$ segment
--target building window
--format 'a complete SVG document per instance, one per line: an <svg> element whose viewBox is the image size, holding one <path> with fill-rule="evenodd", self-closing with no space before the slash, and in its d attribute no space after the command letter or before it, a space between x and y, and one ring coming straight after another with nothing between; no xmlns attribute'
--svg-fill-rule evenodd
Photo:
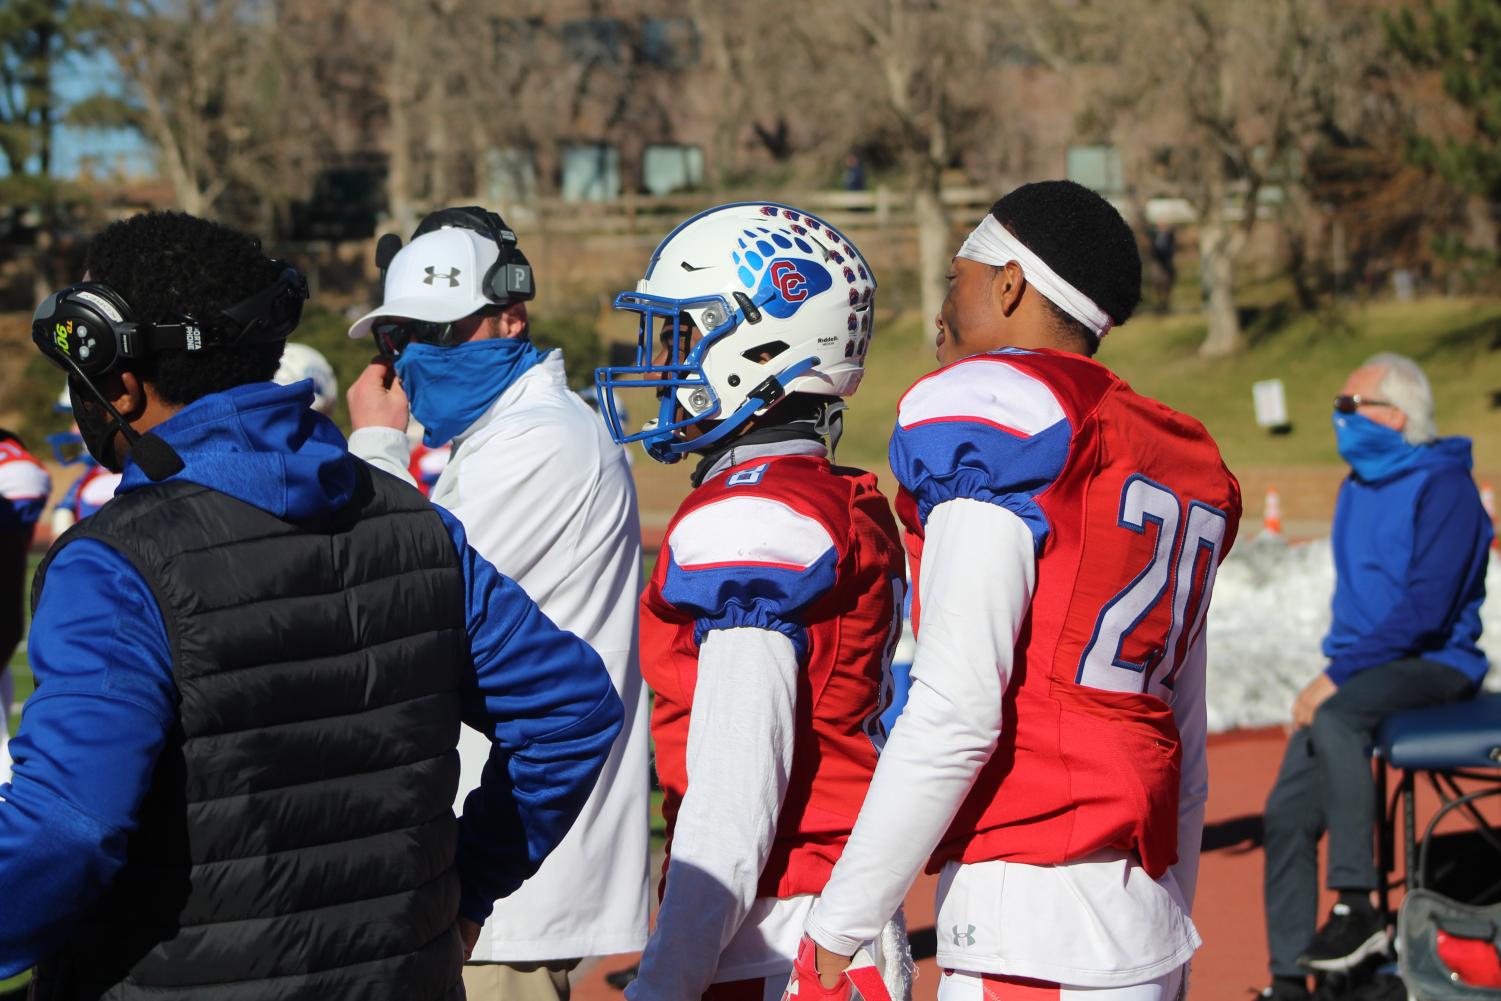
<svg viewBox="0 0 1501 1001"><path fill-rule="evenodd" d="M487 201L491 204L526 204L534 201L537 194L537 173L535 159L531 150L517 147L487 149L484 159L484 176Z"/></svg>
<svg viewBox="0 0 1501 1001"><path fill-rule="evenodd" d="M619 20L610 18L589 18L566 21L562 26L562 40L569 57L578 62L591 63L618 64L622 62L626 47L623 26Z"/></svg>
<svg viewBox="0 0 1501 1001"><path fill-rule="evenodd" d="M641 46L642 58L647 64L663 68L682 68L695 64L698 60L699 41L696 27L691 19L684 17L659 17L646 19L642 27Z"/></svg>
<svg viewBox="0 0 1501 1001"><path fill-rule="evenodd" d="M619 150L613 146L601 144L570 144L563 147L561 195L565 201L574 202L608 201L619 197L621 190L620 163Z"/></svg>
<svg viewBox="0 0 1501 1001"><path fill-rule="evenodd" d="M642 180L644 188L653 195L665 195L680 191L702 188L704 176L702 149L697 145L647 145L643 153Z"/></svg>
<svg viewBox="0 0 1501 1001"><path fill-rule="evenodd" d="M1106 145L1071 146L1067 153L1067 178L1072 180L1102 195L1108 196L1118 194L1124 191L1123 173L1119 154L1115 147Z"/></svg>

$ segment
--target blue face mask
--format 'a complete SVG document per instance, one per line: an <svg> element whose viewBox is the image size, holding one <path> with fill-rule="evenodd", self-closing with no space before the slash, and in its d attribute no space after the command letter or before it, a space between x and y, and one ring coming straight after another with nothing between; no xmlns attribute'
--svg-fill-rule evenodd
<svg viewBox="0 0 1501 1001"><path fill-rule="evenodd" d="M540 361L546 355L528 340L507 338L472 341L447 348L413 341L403 349L394 364L414 417L425 428L424 443L429 447L439 447L470 427L517 378Z"/></svg>
<svg viewBox="0 0 1501 1001"><path fill-rule="evenodd" d="M1400 432L1376 423L1359 414L1345 414L1336 412L1333 416L1337 450L1359 479L1368 482L1379 480L1398 472L1417 455L1417 447L1408 443Z"/></svg>

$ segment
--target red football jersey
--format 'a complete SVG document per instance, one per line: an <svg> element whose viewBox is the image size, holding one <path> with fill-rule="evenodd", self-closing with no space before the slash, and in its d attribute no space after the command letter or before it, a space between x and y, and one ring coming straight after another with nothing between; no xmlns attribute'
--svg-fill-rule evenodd
<svg viewBox="0 0 1501 1001"><path fill-rule="evenodd" d="M997 504L1015 513L1031 529L1038 549L1034 596L1017 641L1000 742L929 863L932 872L948 861L1011 860L1034 864L1066 863L1103 849L1133 850L1154 878L1175 861L1181 749L1171 706L1174 683L1202 629L1217 568L1233 543L1241 512L1239 486L1200 423L1140 395L1098 363L1068 352L1005 350L967 358L918 381L902 399L890 459L902 487L896 508L906 527L914 582L920 580L923 526L933 507L957 497ZM921 642L920 603L914 599L912 616Z"/></svg>
<svg viewBox="0 0 1501 1001"><path fill-rule="evenodd" d="M879 716L891 699L890 662L899 633L905 579L899 530L873 474L833 466L822 456L789 455L752 460L719 473L692 492L670 524L659 560L641 602L641 663L643 676L656 694L651 723L669 850L677 813L687 786L686 752L700 641L709 630L749 626L782 632L792 640L800 661L793 765L770 857L759 881L758 895L781 897L820 892L849 835L866 793L884 734Z"/></svg>
<svg viewBox="0 0 1501 1001"><path fill-rule="evenodd" d="M7 431L0 430L0 531L23 530L29 534L41 514L51 488L50 476L14 435Z"/></svg>
<svg viewBox="0 0 1501 1001"><path fill-rule="evenodd" d="M432 449L419 441L411 449L408 471L424 496L430 496L438 479L446 468L451 456L451 444L444 444Z"/></svg>

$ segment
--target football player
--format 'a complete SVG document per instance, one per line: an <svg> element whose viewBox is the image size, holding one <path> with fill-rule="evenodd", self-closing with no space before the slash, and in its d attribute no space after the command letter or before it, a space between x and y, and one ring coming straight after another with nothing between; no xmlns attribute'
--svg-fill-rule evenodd
<svg viewBox="0 0 1501 1001"><path fill-rule="evenodd" d="M337 378L332 366L321 352L306 344L290 341L286 344L278 369L271 380L280 385L289 385L308 379L313 383L314 395L312 409L325 416L332 417L338 401L339 389Z"/></svg>
<svg viewBox="0 0 1501 1001"><path fill-rule="evenodd" d="M1140 261L1132 232L1113 206L1077 183L1057 181L1024 185L997 202L955 255L937 328L938 371L918 381L901 399L890 449L914 579L917 644L908 703L893 728L855 830L807 924L792 989L804 1001L847 990L838 977L847 957L880 927L925 864L940 877L937 922L941 1001L1070 998L1079 989L1098 1001L1168 1001L1184 991L1187 961L1201 941L1190 919L1206 794L1204 624L1217 567L1233 543L1241 510L1239 487L1200 423L1137 393L1091 357L1106 334L1132 314L1140 295Z"/></svg>
<svg viewBox="0 0 1501 1001"><path fill-rule="evenodd" d="M657 247L635 292L620 293L614 306L640 315L637 364L597 371L600 411L617 442L641 442L649 456L666 464L694 455L693 490L672 520L641 606L641 671L655 693L652 727L669 844L661 908L629 997L634 1001L778 998L790 970L805 920L848 836L885 736L879 715L889 700L889 664L900 627L904 574L899 530L873 474L832 464L828 438L836 438L843 401L859 384L873 328L875 279L851 242L815 216L782 205L751 203L720 206L685 221ZM907 977L906 936L892 920L894 906L876 923L874 954L893 981ZM654 416L639 433L621 428L619 394L631 388L655 394Z"/></svg>
<svg viewBox="0 0 1501 1001"><path fill-rule="evenodd" d="M113 497L123 475L111 471L100 464L88 453L75 422L69 431L48 435L47 441L58 464L64 468L78 464L83 470L68 488L53 509L50 524L52 539L59 537L76 523L96 512ZM55 412L71 415L74 411L66 384L53 408Z"/></svg>
<svg viewBox="0 0 1501 1001"><path fill-rule="evenodd" d="M13 682L9 667L10 659L24 632L23 602L26 591L27 555L38 520L45 506L51 487L50 475L27 451L18 437L0 428L0 785L10 780L11 761L8 751L8 717L13 698Z"/></svg>

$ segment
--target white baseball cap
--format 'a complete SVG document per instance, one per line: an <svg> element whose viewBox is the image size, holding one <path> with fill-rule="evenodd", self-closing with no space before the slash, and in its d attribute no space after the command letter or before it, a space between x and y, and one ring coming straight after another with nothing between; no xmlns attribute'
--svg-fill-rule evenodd
<svg viewBox="0 0 1501 1001"><path fill-rule="evenodd" d="M484 276L499 258L499 248L495 242L472 230L452 226L419 236L397 253L387 271L382 304L356 321L347 331L352 339L367 336L375 320L393 317L444 323L458 321L494 303L484 295Z"/></svg>

